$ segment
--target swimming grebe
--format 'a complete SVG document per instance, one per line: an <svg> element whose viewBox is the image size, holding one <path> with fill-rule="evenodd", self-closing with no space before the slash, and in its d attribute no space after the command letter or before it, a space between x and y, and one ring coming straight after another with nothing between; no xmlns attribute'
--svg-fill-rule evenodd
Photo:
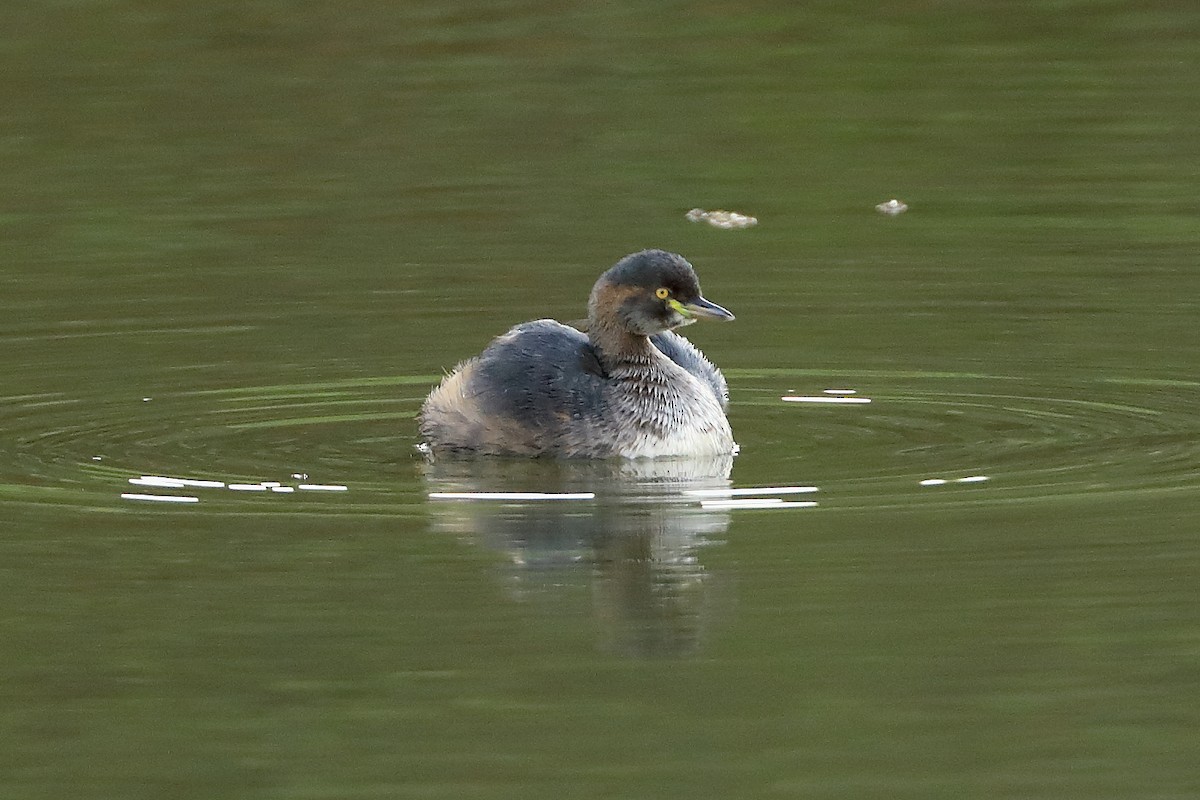
<svg viewBox="0 0 1200 800"><path fill-rule="evenodd" d="M434 454L445 452L593 458L723 455L737 450L725 412L728 395L724 376L687 339L670 331L699 319L733 320L731 312L703 298L693 267L680 255L660 250L647 250L624 257L597 280L589 297L586 333L550 319L525 322L492 341L480 355L462 363L427 397L419 416L420 431Z"/></svg>

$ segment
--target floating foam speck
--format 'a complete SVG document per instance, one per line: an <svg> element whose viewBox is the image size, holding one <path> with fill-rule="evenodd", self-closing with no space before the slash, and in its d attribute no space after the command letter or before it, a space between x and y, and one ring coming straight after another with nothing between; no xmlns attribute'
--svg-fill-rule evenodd
<svg viewBox="0 0 1200 800"><path fill-rule="evenodd" d="M903 213L908 210L907 204L900 200L894 198L883 203L876 205L875 208L879 213L889 216L895 216Z"/></svg>
<svg viewBox="0 0 1200 800"><path fill-rule="evenodd" d="M199 502L199 498L194 496L154 495L150 494L128 493L122 493L120 498L130 500L152 502L179 503L195 503Z"/></svg>
<svg viewBox="0 0 1200 800"><path fill-rule="evenodd" d="M564 493L516 492L432 492L427 496L431 499L460 500L520 500L529 501L580 500L590 500L595 498L595 492Z"/></svg>
<svg viewBox="0 0 1200 800"><path fill-rule="evenodd" d="M758 224L757 218L736 212L721 210L708 211L698 208L693 208L687 212L686 217L690 222L704 222L716 228L729 230L752 227Z"/></svg>

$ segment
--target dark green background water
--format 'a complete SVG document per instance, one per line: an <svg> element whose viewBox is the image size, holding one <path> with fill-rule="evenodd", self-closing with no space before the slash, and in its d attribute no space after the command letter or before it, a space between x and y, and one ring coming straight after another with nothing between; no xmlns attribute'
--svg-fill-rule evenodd
<svg viewBox="0 0 1200 800"><path fill-rule="evenodd" d="M207 2L9 3L0 45L0 789L9 798L702 797L907 798L1191 798L1200 794L1200 376L1200 194L1200 12L1193 2L865 3ZM664 476L519 464L429 471L415 454L414 411L436 376L517 321L579 317L593 278L623 254L650 245L681 251L698 267L707 296L737 313L736 324L688 329L731 380L733 428L743 449L729 476L734 486L817 484L817 509L708 513L670 500ZM244 493L202 488L188 507L123 500L131 476L345 484L347 492ZM430 489L594 488L596 503L552 506L432 503ZM693 205L756 214L757 229L722 232L683 220ZM805 407L779 396L854 387L871 405ZM907 215L886 219L872 207L894 196L911 204ZM921 488L921 479L971 476L989 481Z"/></svg>

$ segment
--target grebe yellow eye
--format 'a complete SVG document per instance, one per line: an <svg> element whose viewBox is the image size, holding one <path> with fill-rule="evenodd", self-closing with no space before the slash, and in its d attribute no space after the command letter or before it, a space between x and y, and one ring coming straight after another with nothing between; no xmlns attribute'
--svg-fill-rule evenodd
<svg viewBox="0 0 1200 800"><path fill-rule="evenodd" d="M670 291L666 287L661 287L655 290L655 296L659 299L666 299L670 295Z"/></svg>

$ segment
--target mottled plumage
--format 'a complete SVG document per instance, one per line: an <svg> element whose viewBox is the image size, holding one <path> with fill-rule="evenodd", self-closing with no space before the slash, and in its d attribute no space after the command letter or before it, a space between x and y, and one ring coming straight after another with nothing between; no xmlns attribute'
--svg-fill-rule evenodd
<svg viewBox="0 0 1200 800"><path fill-rule="evenodd" d="M730 453L736 449L724 410L728 395L723 375L692 344L670 330L700 318L733 319L728 311L702 298L694 270L680 255L650 249L622 259L596 282L589 300L586 333L548 319L520 324L493 341L480 355L459 365L430 395L419 414L420 430L434 453L452 451L497 454L597 458L714 455Z"/></svg>

